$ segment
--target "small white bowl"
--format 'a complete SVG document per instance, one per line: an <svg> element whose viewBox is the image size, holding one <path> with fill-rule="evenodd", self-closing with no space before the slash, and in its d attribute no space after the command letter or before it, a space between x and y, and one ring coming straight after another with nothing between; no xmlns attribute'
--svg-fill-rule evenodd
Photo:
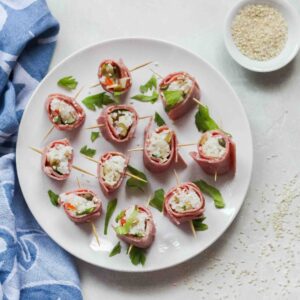
<svg viewBox="0 0 300 300"><path fill-rule="evenodd" d="M242 0L234 6L226 17L224 37L226 48L234 60L242 66L250 70L258 72L269 72L277 70L288 64L296 55L299 49L300 33L300 22L298 13L292 5L285 0ZM232 37L231 30L231 26L234 18L244 6L248 5L251 4L267 4L279 10L287 22L288 28L288 37L285 45L282 51L278 56L266 61L253 60L242 54L235 44Z"/></svg>

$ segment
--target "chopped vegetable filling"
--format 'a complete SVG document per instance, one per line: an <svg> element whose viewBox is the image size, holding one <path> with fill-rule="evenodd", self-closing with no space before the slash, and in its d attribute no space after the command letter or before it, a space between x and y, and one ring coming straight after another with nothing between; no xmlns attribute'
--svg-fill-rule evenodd
<svg viewBox="0 0 300 300"><path fill-rule="evenodd" d="M119 68L109 63L105 64L103 64L101 68L101 75L100 82L107 87L107 88L112 89L115 91L123 91L126 87L127 83L130 79L129 77L125 77L121 78L121 76Z"/></svg>
<svg viewBox="0 0 300 300"><path fill-rule="evenodd" d="M184 212L200 208L201 203L199 197L194 190L190 189L181 189L181 188L176 190L176 191L172 196L169 203L172 209L177 212Z"/></svg>
<svg viewBox="0 0 300 300"><path fill-rule="evenodd" d="M175 80L170 83L167 89L167 90L172 91L176 91L178 90L183 91L184 95L188 94L192 86L192 80L188 77L183 75L179 75Z"/></svg>
<svg viewBox="0 0 300 300"><path fill-rule="evenodd" d="M117 216L116 221L118 225L115 229L117 233L122 235L127 234L128 234L136 236L141 237L145 236L146 230L146 222L148 219L148 215L143 211L139 209L134 205L125 210L121 211L121 213Z"/></svg>
<svg viewBox="0 0 300 300"><path fill-rule="evenodd" d="M78 116L76 111L74 107L64 101L63 101L56 98L51 101L50 107L52 119L54 123L59 124L67 125L68 124L72 124L76 122Z"/></svg>
<svg viewBox="0 0 300 300"><path fill-rule="evenodd" d="M163 91L163 95L166 102L166 109L168 110L170 109L185 99L186 95L190 92L191 88L192 88L193 82L188 76L182 75L178 75L171 83L160 87Z"/></svg>
<svg viewBox="0 0 300 300"><path fill-rule="evenodd" d="M173 134L172 131L167 128L159 132L153 132L150 136L146 144L146 149L147 151L153 159L158 161L162 163L168 160L169 157L171 152L171 143Z"/></svg>
<svg viewBox="0 0 300 300"><path fill-rule="evenodd" d="M114 127L116 132L120 138L125 138L127 135L133 123L134 115L132 112L125 110L116 110L109 114L109 120L110 124Z"/></svg>
<svg viewBox="0 0 300 300"><path fill-rule="evenodd" d="M62 144L56 144L54 147L50 148L46 155L47 160L47 164L52 167L53 170L58 173L63 175L64 174L69 174L70 172L69 161L72 156L73 150L74 149L70 146L66 146Z"/></svg>
<svg viewBox="0 0 300 300"><path fill-rule="evenodd" d="M105 161L102 165L100 170L101 174L100 174L102 178L105 183L112 186L117 183L120 179L122 174L124 173L126 165L125 162L125 158L119 155L114 155Z"/></svg>
<svg viewBox="0 0 300 300"><path fill-rule="evenodd" d="M64 206L72 216L81 216L86 215L92 213L95 209L97 205L98 200L92 194L88 193L83 194L79 195L72 193L68 194L62 194L60 195L60 199L64 204Z"/></svg>
<svg viewBox="0 0 300 300"><path fill-rule="evenodd" d="M224 156L226 152L226 143L224 139L220 134L207 133L201 138L200 143L201 148L202 146L202 152L207 156L215 158L220 158Z"/></svg>

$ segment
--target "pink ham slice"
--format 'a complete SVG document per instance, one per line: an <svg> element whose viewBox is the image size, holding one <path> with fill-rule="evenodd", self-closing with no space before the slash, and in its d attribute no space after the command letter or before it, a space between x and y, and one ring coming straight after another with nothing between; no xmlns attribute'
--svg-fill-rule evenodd
<svg viewBox="0 0 300 300"><path fill-rule="evenodd" d="M159 86L159 92L164 106L167 113L170 118L170 119L174 120L178 119L184 115L190 110L194 108L196 104L193 100L193 98L200 99L200 89L198 84L196 80L189 74L185 72L176 72L170 74L164 78L161 82ZM179 103L167 111L166 106L167 106L163 93L163 87L170 84L172 82L178 78L178 76L185 76L189 78L192 82L192 86L189 92L185 97L184 100Z"/></svg>
<svg viewBox="0 0 300 300"><path fill-rule="evenodd" d="M191 157L193 158L206 173L212 175L216 175L214 174L221 175L226 173L232 170L235 174L236 166L236 146L232 139L227 134L220 130L214 130L205 132L200 141L198 145L198 152L190 152ZM222 157L218 158L207 156L203 151L201 145L201 141L205 136L210 134L217 135L221 135L225 142L225 147L226 149L225 153Z"/></svg>
<svg viewBox="0 0 300 300"><path fill-rule="evenodd" d="M98 119L97 120L97 124L102 125L100 128L101 133L105 139L111 142L118 143L123 143L127 142L133 138L137 126L138 120L138 115L136 111L132 106L128 105L114 105L116 106L111 106L107 107L103 110L102 111ZM133 123L129 129L127 135L124 137L120 137L116 131L116 130L109 120L109 115L115 111L119 111L117 110L125 110L133 113Z"/></svg>
<svg viewBox="0 0 300 300"><path fill-rule="evenodd" d="M138 210L144 212L148 215L148 219L146 221L146 229L145 236L141 237L136 236L128 234L124 235L118 235L117 233L118 238L127 243L131 245L135 246L139 248L146 248L150 247L154 240L156 232L156 230L151 211L149 209L142 205L136 205Z"/></svg>
<svg viewBox="0 0 300 300"><path fill-rule="evenodd" d="M122 58L121 60L120 58L118 62L114 60L108 59L104 60L100 64L98 72L98 77L100 81L100 83L103 89L109 93L119 92L124 93L125 93L130 89L132 84L132 80L131 75L129 70L123 62ZM111 64L112 66L117 68L118 72L118 77L119 79L126 78L130 78L126 81L126 85L124 89L120 90L116 90L113 88L111 88L100 80L102 76L102 70L101 72L102 66L105 64Z"/></svg>
<svg viewBox="0 0 300 300"><path fill-rule="evenodd" d="M48 114L48 117L50 121L54 126L56 128L59 130L64 131L70 131L82 125L85 120L86 115L83 109L73 98L60 94L56 93L58 94L50 94L47 99L46 104L46 110ZM57 99L66 103L72 106L75 110L77 114L77 116L76 121L72 124L58 124L53 121L53 113L51 110L51 102L55 99Z"/></svg>
<svg viewBox="0 0 300 300"><path fill-rule="evenodd" d="M102 202L101 200L97 198L96 194L92 191L87 189L79 189L72 191L64 193L67 195L72 194L79 196L81 196L85 194L91 194L94 198L96 201L96 206L94 210L90 213L85 215L79 216L75 216L70 213L67 203L63 202L59 198L59 202L63 207L67 215L73 222L78 223L84 223L92 221L99 217L100 217L102 210Z"/></svg>
<svg viewBox="0 0 300 300"><path fill-rule="evenodd" d="M205 209L205 199L201 191L200 190L194 183L190 182L185 182L187 183L183 183L178 186L173 188L165 195L164 208L163 210L164 214L168 216L172 222L173 222L177 225L181 224L181 223L193 220L200 218L203 214ZM184 190L191 190L195 192L198 196L199 198L200 206L201 207L190 210L188 210L184 212L178 212L172 209L171 204L170 206L170 201L172 197L179 189Z"/></svg>
<svg viewBox="0 0 300 300"><path fill-rule="evenodd" d="M67 174L60 174L52 168L49 164L47 160L47 154L51 148L55 148L56 144L57 145L71 146L69 140L65 138L66 139L55 140L51 142L48 146L44 148L42 156L42 160L41 162L42 168L46 175L53 179L61 181L67 179L70 175L73 162L73 150L71 156L68 162L69 173Z"/></svg>
<svg viewBox="0 0 300 300"><path fill-rule="evenodd" d="M174 131L170 131L174 134L172 134L172 138L170 143L171 147L171 152L169 157L168 160L162 163L157 159L154 159L156 158L150 156L149 152L147 151L147 147L149 144L149 140L152 132L151 131L151 127L153 120L153 118L151 118L148 125L145 129L144 136L144 142L143 159L145 167L150 171L154 173L158 173L163 172L171 168L173 164L179 163L180 162L184 164L186 164L185 163L178 150L178 141L176 135ZM166 124L155 129L155 132L159 133L166 129L170 129L169 128Z"/></svg>
<svg viewBox="0 0 300 300"><path fill-rule="evenodd" d="M97 168L98 179L100 186L105 193L108 194L115 192L120 186L123 181L128 163L129 161L129 157L126 157L123 153L117 152L107 152L101 156L99 160L98 169ZM125 160L125 165L124 172L121 176L117 183L113 184L115 185L110 185L106 183L103 179L101 175L101 169L103 165L103 163L112 157L113 156L122 156Z"/></svg>

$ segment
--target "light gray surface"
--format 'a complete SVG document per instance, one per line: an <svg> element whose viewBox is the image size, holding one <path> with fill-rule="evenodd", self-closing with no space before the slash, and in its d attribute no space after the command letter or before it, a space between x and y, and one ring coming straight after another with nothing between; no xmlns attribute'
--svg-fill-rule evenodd
<svg viewBox="0 0 300 300"><path fill-rule="evenodd" d="M85 299L103 298L116 299L152 299L158 296L161 300L170 299L175 300L183 297L193 299L300 299L300 218L300 186L298 177L300 162L299 154L300 86L300 59L298 55L294 61L282 70L269 74L257 74L244 70L229 57L223 44L222 34L224 17L235 0L111 0L107 1L99 0L48 0L49 7L61 25L57 48L52 63L52 67L74 51L93 43L109 38L132 36L154 37L177 43L193 51L212 64L228 79L240 97L245 107L253 133L254 143L254 167L251 185L246 201L236 220L223 237L203 254L180 266L161 272L133 275L108 271L91 266L78 260L78 265ZM290 1L300 12L300 1Z"/></svg>

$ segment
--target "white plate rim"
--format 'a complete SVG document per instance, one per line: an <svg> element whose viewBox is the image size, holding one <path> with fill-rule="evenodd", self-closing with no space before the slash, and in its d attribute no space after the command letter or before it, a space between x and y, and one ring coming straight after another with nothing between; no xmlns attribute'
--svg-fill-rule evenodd
<svg viewBox="0 0 300 300"><path fill-rule="evenodd" d="M234 96L234 100L240 109L246 122L247 130L249 134L249 144L251 145L249 161L249 177L247 183L244 187L243 198L227 225L223 229L218 236L217 236L204 248L200 251L178 262L172 263L161 268L160 267L144 269L137 268L136 270L132 271L114 268L115 267L109 268L105 266L101 266L86 259L78 256L70 249L66 248L66 246L56 240L54 235L45 231L44 227L35 219L48 236L63 249L79 259L100 268L125 273L145 273L159 271L171 268L180 265L202 253L215 243L225 232L229 228L239 212L244 202L247 195L252 176L253 164L253 139L249 121L244 108L238 96L230 84L222 74L213 66L204 59L193 52L177 44L162 39L142 37L138 36L132 37L124 37L108 39L85 46L67 56L62 61L52 68L36 87L24 109L23 114L27 113L28 108L32 100L38 92L41 85L62 65L74 56L89 49L113 42L119 42L131 40L132 41L143 41L160 43L177 48L186 52L195 57L195 59L200 60L210 68L222 79L224 83ZM19 153L20 146L19 145L19 134L18 137L16 147L16 167L18 178L19 178L20 159L21 155ZM30 201L27 201L22 189L21 182L20 184L20 188L27 205L33 216ZM22 117L19 127L19 131L22 126L23 118Z"/></svg>

